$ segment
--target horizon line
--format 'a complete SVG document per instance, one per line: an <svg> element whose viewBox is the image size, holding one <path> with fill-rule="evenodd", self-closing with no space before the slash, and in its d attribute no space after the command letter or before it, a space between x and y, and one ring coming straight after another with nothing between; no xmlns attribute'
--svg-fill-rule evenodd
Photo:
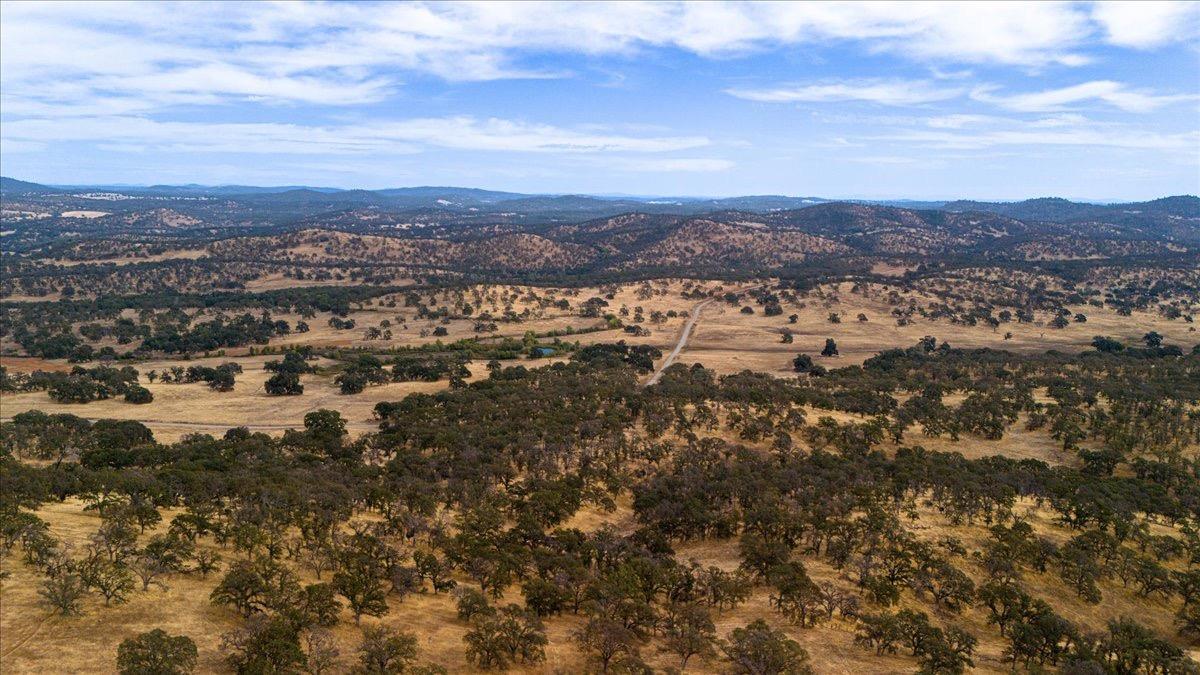
<svg viewBox="0 0 1200 675"><path fill-rule="evenodd" d="M347 192L355 191L372 192L413 189L438 189L471 190L512 194L524 197L584 197L615 200L624 199L642 200L667 199L700 201L752 198L818 199L829 202L846 201L876 201L947 202L962 201L1005 203L1016 203L1041 199L1055 199L1099 205L1146 202L1174 197L1198 197L1193 194L1170 194L1137 200L1051 195L994 198L952 197L871 196L847 196L831 197L812 195L796 195L765 192L722 195L673 195L570 191L566 192L531 192L458 185L408 185L376 188L323 186L299 184L261 185L246 183L222 183L216 184L194 183L53 183L23 180L9 176L0 176L6 179L57 189L107 188L112 189L207 189L240 188L263 190L297 191L301 190Z"/></svg>

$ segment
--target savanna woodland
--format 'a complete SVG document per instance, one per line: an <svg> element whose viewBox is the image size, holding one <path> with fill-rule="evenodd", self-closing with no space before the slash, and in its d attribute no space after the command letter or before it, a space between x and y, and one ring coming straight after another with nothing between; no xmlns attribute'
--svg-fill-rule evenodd
<svg viewBox="0 0 1200 675"><path fill-rule="evenodd" d="M4 179L0 295L0 666L5 672L238 673L656 672L807 673L1063 672L1075 675L1200 673L1200 312L1200 200L1189 196L1105 207L1049 199L1018 203L948 202L917 209L881 204L721 200L672 203L425 191L231 193L164 188L86 194Z"/></svg>

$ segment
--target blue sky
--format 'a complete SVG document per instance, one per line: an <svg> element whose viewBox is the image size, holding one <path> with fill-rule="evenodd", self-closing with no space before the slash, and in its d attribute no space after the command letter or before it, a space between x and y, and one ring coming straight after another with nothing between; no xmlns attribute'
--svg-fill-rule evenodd
<svg viewBox="0 0 1200 675"><path fill-rule="evenodd" d="M50 183L298 184L375 188L415 185L455 185L519 191L661 195L781 194L848 198L1013 199L1050 195L1093 200L1129 200L1200 191L1200 3L627 3L452 3L200 3L3 3L0 7L0 173Z"/></svg>

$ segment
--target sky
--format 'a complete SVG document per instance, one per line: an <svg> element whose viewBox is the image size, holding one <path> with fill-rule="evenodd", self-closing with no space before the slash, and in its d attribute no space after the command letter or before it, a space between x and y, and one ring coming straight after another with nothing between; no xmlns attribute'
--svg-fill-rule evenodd
<svg viewBox="0 0 1200 675"><path fill-rule="evenodd" d="M1064 3L515 3L100 3L4 2L0 4L0 174L51 184L203 184L302 185L356 188L451 185L527 192L696 196L765 194L874 199L1017 199L1045 196L1111 201L1200 193L1200 2Z"/></svg>

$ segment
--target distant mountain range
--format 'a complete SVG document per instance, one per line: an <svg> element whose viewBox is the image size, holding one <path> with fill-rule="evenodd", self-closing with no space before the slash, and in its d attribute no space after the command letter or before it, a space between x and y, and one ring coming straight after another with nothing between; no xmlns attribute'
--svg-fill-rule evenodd
<svg viewBox="0 0 1200 675"><path fill-rule="evenodd" d="M59 192L63 190L35 183L18 180L13 178L0 176L0 193L10 193L14 195L25 194L46 193Z"/></svg>
<svg viewBox="0 0 1200 675"><path fill-rule="evenodd" d="M996 203L959 200L946 203L939 207L943 210L960 212L975 211L991 212L1023 220L1037 220L1057 222L1108 218L1115 214L1144 214L1175 215L1188 218L1200 217L1200 199L1194 196L1172 196L1145 202L1134 203L1095 204L1074 202L1059 198L1038 198L1018 202Z"/></svg>
<svg viewBox="0 0 1200 675"><path fill-rule="evenodd" d="M483 273L534 278L599 273L606 275L699 274L849 266L866 270L873 260L901 261L913 268L925 262L968 264L1087 263L1135 262L1194 267L1200 253L1200 197L1180 196L1126 204L1091 204L1051 198L1009 202L951 201L847 202L821 198L760 195L716 199L575 195L540 195L435 186L372 190L340 190L308 187L186 186L123 187L113 186L53 187L4 178L2 184L5 255L12 259L56 255L60 250L85 259L108 246L202 249L205 259L223 264L313 265L330 267L391 266L465 274ZM161 264L202 265L190 256Z"/></svg>
<svg viewBox="0 0 1200 675"><path fill-rule="evenodd" d="M446 214L430 213L431 223L419 223L412 213L386 214L355 211L321 215L250 236L222 236L204 249L211 260L341 267L392 265L468 274L513 275L540 278L557 274L712 274L749 270L766 271L847 264L863 270L873 260L901 260L914 267L924 261L1022 265L1032 261L1107 261L1154 260L1156 265L1191 265L1200 249L1200 228L1194 220L1183 219L1178 226L1153 218L1124 224L1027 221L977 210L958 212L839 202L831 202L797 209L757 213L741 210L726 210L690 215L637 212L559 224L508 224L459 222L440 231L437 224ZM153 231L162 210L133 225L143 234Z"/></svg>
<svg viewBox="0 0 1200 675"><path fill-rule="evenodd" d="M974 212L990 213L1026 221L1067 222L1152 217L1200 218L1200 199L1195 196L1172 196L1141 203L1105 204L1075 202L1059 198L1040 198L1014 202L887 200L837 200L820 197L797 197L778 195L755 195L723 198L607 196L573 194L529 194L447 186L428 186L370 190L302 186L186 185L129 186L125 185L50 186L0 176L0 195L9 200L18 198L67 199L85 193L116 193L137 200L220 198L235 200L250 208L332 211L367 208L394 212L427 209L463 214L519 215L557 219L574 219L609 216L627 212L691 215L724 211L767 213L787 211L836 202L841 202L959 213Z"/></svg>

